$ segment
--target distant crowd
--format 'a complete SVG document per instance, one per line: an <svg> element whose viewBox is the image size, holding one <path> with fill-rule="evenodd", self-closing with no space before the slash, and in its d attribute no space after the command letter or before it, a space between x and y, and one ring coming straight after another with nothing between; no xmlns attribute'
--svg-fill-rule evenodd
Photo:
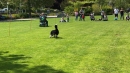
<svg viewBox="0 0 130 73"><path fill-rule="evenodd" d="M129 21L130 20L130 16L129 15L130 9L126 11L122 8L118 9L119 8L114 8L113 10L114 20L124 20ZM96 17L95 19L95 15L94 12L92 12L89 14L91 22L92 21L108 21L108 17L106 13L104 13L106 12L101 9L100 14L101 17L97 19ZM75 11L74 15L75 13L75 20L78 21L76 20L81 21L85 21L85 12L82 8L78 11ZM44 16L43 12L40 16L40 25L42 25L46 24L47 27L48 25L48 21L45 19L47 18L45 14ZM65 16L61 17L60 21L58 22L69 22L70 21L69 14L66 13Z"/></svg>
<svg viewBox="0 0 130 73"><path fill-rule="evenodd" d="M130 10L128 11L126 11L122 8L118 9L119 8L114 8L113 10L114 20L124 20L129 21L130 19L130 18L129 14ZM91 22L92 21L108 21L108 17L106 12L105 11L101 9L100 14L101 17L99 18L95 18L95 16L94 12L92 12L89 14ZM85 21L85 12L82 7L79 11L76 11L74 12L75 16L75 20L78 21L76 20L81 21ZM60 22L69 22L69 15L67 14L65 14L66 16L61 18ZM125 11L126 12L126 16L125 13ZM66 17L66 19L64 18ZM120 16L120 17L119 18L119 16Z"/></svg>
<svg viewBox="0 0 130 73"><path fill-rule="evenodd" d="M119 18L119 13L120 15L120 20L122 20L126 19L128 22L130 20L129 11L124 11L124 9L123 8L119 9L118 8L114 8L113 11L114 16L114 20L118 20ZM94 12L92 12L89 14L91 22L92 21L108 21L108 18L106 13L102 10L100 11L101 15L101 18L97 19L95 17ZM82 8L78 11L75 11L75 20L84 21L85 21L85 14L84 16L85 12ZM125 12L127 12L126 16L125 17ZM78 20L78 18L79 18L79 19Z"/></svg>

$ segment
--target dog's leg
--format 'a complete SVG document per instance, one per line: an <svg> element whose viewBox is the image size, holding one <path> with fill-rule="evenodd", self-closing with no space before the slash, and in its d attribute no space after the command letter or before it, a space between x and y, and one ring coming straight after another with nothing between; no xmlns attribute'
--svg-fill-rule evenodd
<svg viewBox="0 0 130 73"><path fill-rule="evenodd" d="M51 38L52 38L52 35L48 36Z"/></svg>
<svg viewBox="0 0 130 73"><path fill-rule="evenodd" d="M55 35L56 39L58 36L59 35Z"/></svg>
<svg viewBox="0 0 130 73"><path fill-rule="evenodd" d="M56 38L56 35L54 35L54 38Z"/></svg>

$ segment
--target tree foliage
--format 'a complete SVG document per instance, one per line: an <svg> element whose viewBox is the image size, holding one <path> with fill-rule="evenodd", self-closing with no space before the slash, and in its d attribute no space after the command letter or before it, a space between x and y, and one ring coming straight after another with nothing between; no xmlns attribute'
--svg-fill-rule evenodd
<svg viewBox="0 0 130 73"><path fill-rule="evenodd" d="M0 0L0 8L3 9L1 8L6 8L7 6L7 1L9 4L8 3L9 9L18 10L26 10L27 12L31 12L33 10L37 10L42 9L46 7L52 7L54 3L58 3L56 2L59 1L61 2L60 5L63 11L66 7L67 6L71 6L75 8L73 9L79 8L79 6L80 6L78 2L91 2L98 3L98 4L100 8L100 9L104 6L105 6L109 5L113 7L111 8L117 7L121 8L120 7L126 8L130 6L130 0L4 0Z"/></svg>
<svg viewBox="0 0 130 73"><path fill-rule="evenodd" d="M105 6L108 5L112 6L113 9L115 7L122 8L120 7L127 8L130 3L130 0L96 0L97 3L102 6L105 5Z"/></svg>

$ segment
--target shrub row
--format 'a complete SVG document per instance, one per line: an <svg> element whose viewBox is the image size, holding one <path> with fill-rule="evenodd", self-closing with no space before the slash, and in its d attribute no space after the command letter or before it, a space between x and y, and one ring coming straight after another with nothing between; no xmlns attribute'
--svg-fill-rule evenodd
<svg viewBox="0 0 130 73"><path fill-rule="evenodd" d="M91 6L85 7L82 8L85 10L85 15L88 15L92 12L96 13L94 14L96 15L100 15L101 9L98 4L93 4L91 8ZM104 6L106 7L102 7L102 10L108 15L114 14L113 13L113 9L109 6ZM70 6L66 6L64 10L66 11L64 12L74 15L74 7ZM80 8L80 6L78 9L79 12Z"/></svg>
<svg viewBox="0 0 130 73"><path fill-rule="evenodd" d="M10 14L12 15L8 14L9 15L5 14L2 16L5 16L5 19L11 19L9 18L16 19L25 18L29 18L29 14L25 13L22 13L18 14ZM32 18L39 17L39 15L37 14L32 13L31 16Z"/></svg>

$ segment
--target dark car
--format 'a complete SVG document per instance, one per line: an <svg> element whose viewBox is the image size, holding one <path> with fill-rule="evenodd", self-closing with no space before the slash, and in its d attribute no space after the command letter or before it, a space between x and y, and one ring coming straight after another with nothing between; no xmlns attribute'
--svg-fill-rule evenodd
<svg viewBox="0 0 130 73"><path fill-rule="evenodd" d="M0 20L5 20L5 16L0 15Z"/></svg>

